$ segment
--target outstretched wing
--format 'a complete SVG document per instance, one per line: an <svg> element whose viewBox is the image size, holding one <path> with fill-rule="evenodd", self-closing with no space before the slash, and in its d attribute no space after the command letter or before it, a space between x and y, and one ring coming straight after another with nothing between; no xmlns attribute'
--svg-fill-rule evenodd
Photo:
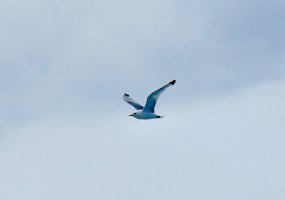
<svg viewBox="0 0 285 200"><path fill-rule="evenodd" d="M176 80L174 80L172 81L159 89L150 94L147 99L146 104L143 110L145 112L150 112L154 113L154 110L157 100L161 94L165 91L166 88L175 84Z"/></svg>
<svg viewBox="0 0 285 200"><path fill-rule="evenodd" d="M128 103L134 107L136 108L134 109L141 110L144 108L144 107L138 103L136 102L131 98L130 97L128 94L124 94L123 99Z"/></svg>

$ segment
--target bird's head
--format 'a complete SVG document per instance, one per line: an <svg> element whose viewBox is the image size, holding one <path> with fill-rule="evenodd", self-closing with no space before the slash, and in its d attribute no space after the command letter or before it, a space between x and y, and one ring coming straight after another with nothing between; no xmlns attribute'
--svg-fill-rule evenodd
<svg viewBox="0 0 285 200"><path fill-rule="evenodd" d="M137 113L136 112L131 114L128 116L132 116L135 117Z"/></svg>

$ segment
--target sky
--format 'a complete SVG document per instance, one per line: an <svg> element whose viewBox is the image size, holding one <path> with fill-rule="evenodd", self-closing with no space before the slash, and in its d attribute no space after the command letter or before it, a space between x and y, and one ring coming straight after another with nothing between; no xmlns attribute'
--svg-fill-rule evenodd
<svg viewBox="0 0 285 200"><path fill-rule="evenodd" d="M261 0L216 0L149 0L135 1L95 0L91 1L59 0L21 1L0 1L0 199L10 200L89 199L185 200L240 199L285 200L285 134L285 28L283 24L285 13L285 2L280 0L265 1ZM174 87L170 87L160 98L155 112L166 117L158 120L140 121L128 116L135 110L123 101L122 97L125 92L143 105L148 94L174 79L178 80Z"/></svg>

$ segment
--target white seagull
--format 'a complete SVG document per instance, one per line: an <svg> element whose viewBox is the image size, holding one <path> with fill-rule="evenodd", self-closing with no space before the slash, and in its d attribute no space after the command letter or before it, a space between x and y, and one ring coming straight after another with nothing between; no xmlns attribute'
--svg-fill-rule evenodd
<svg viewBox="0 0 285 200"><path fill-rule="evenodd" d="M125 93L123 97L124 100L135 108L135 109L139 110L141 110L130 115L128 116L132 116L138 119L143 119L145 120L158 118L162 118L164 116L160 116L154 113L155 112L154 109L157 101L160 95L170 86L174 85L176 82L176 80L173 80L164 86L150 94L147 98L147 100L145 106L145 107L134 101L129 95Z"/></svg>

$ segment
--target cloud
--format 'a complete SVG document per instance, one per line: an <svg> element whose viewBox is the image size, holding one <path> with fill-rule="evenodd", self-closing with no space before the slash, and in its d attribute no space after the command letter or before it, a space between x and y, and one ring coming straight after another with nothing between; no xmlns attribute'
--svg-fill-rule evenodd
<svg viewBox="0 0 285 200"><path fill-rule="evenodd" d="M284 195L282 188L284 163L280 157L284 154L282 130L284 130L284 50L283 1L206 1L122 1L87 1L79 3L75 1L34 1L16 1L2 2L0 8L0 26L2 31L0 41L0 118L1 134L0 199L92 199L192 199L211 199L215 197L222 199L281 199ZM162 120L143 122L127 118L131 108L122 101L122 94L128 92L142 104L149 92L176 78L178 83L160 99L158 113L167 116Z"/></svg>
<svg viewBox="0 0 285 200"><path fill-rule="evenodd" d="M0 168L1 178L1 198L24 199L60 199L64 198L75 199L81 198L90 199L98 198L103 199L171 199L175 198L184 199L210 199L214 198L225 199L251 199L255 197L262 199L280 199L284 194L282 187L284 163L282 157L285 151L283 134L284 124L284 81L265 84L241 93L209 101L198 101L187 104L169 106L162 101L158 110L160 114L164 113L166 117L162 120L140 121L129 118L125 113L130 109L128 105L113 115L100 115L79 120L58 118L46 120L40 120L28 126L15 129L1 141L1 164Z"/></svg>
<svg viewBox="0 0 285 200"><path fill-rule="evenodd" d="M284 77L284 42L283 38L284 28L280 26L283 13L281 8L283 3L279 1L274 1L270 3L262 2L256 6L256 1L244 1L237 3L230 1L219 1L214 3L209 1L154 1L146 1L140 2L124 1L119 3L115 1L104 1L86 2L79 4L75 1L43 1L35 3L31 1L24 2L5 2L1 7L1 18L7 20L0 22L3 30L1 41L1 70L1 110L6 109L10 113L14 109L25 113L32 108L36 116L45 113L54 113L58 110L63 113L73 109L79 104L83 105L95 98L97 105L104 104L105 98L114 99L123 89L130 90L136 90L146 82L150 85L161 84L174 78L179 79L181 84L180 94L188 98L195 98L206 94L227 93L237 88L245 88L249 85L256 84L266 80L272 80ZM90 109L80 106L74 112Z"/></svg>

